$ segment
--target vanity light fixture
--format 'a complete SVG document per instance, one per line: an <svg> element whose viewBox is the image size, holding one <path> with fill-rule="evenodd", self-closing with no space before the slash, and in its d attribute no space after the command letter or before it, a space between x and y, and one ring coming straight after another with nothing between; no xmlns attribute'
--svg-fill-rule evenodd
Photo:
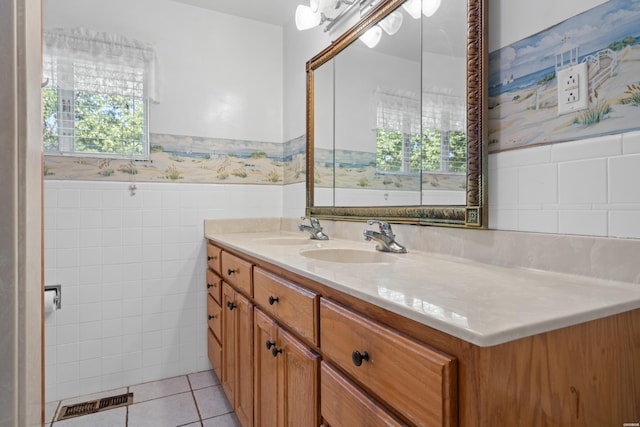
<svg viewBox="0 0 640 427"><path fill-rule="evenodd" d="M325 32L329 31L343 18L352 13L357 5L361 16L378 2L378 0L309 0L309 5L298 4L295 14L295 22L298 30L307 30L320 26L326 22ZM365 32L359 39L370 48L375 47L381 39L383 29L389 36L397 33L402 25L404 15L398 10L389 15L383 20ZM409 0L403 6L410 15L417 19L421 14L426 5L432 15L440 4L441 0ZM338 12L334 17L326 16L332 12Z"/></svg>
<svg viewBox="0 0 640 427"><path fill-rule="evenodd" d="M382 34L382 29L377 25L372 27L359 37L359 38L367 47L372 48L376 46L379 42L381 38Z"/></svg>
<svg viewBox="0 0 640 427"><path fill-rule="evenodd" d="M391 13L391 14L377 24L389 35L394 35L400 28L403 22L403 15L400 11L396 11Z"/></svg>
<svg viewBox="0 0 640 427"><path fill-rule="evenodd" d="M441 0L423 0L422 3L422 13L427 17L431 17L439 8L441 4Z"/></svg>
<svg viewBox="0 0 640 427"><path fill-rule="evenodd" d="M324 31L329 31L342 17L346 15L359 0L310 0L309 6L303 5L297 5L295 16L295 22L298 30L307 30L321 25L326 22L329 22ZM328 16L332 11L339 12L335 17ZM341 10L342 6L347 6Z"/></svg>
<svg viewBox="0 0 640 427"><path fill-rule="evenodd" d="M412 18L417 19L423 14L427 17L431 17L439 8L441 4L441 0L409 0L403 4L403 8L407 11Z"/></svg>

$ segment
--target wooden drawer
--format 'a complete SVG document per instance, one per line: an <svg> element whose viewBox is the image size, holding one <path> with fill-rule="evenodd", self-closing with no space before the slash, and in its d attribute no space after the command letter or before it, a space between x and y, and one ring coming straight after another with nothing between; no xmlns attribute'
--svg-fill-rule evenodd
<svg viewBox="0 0 640 427"><path fill-rule="evenodd" d="M208 267L215 271L216 273L221 274L221 254L222 250L218 247L211 243L207 243L207 263Z"/></svg>
<svg viewBox="0 0 640 427"><path fill-rule="evenodd" d="M400 334L396 331L366 318L328 300L322 298L320 305L320 321L321 343L324 356L347 373L377 399L387 404L411 423L422 426L449 426L457 424L457 368L456 359ZM362 363L356 367L357 361Z"/></svg>
<svg viewBox="0 0 640 427"><path fill-rule="evenodd" d="M221 339L221 307L211 296L207 296L207 305L208 325L210 329L219 340Z"/></svg>
<svg viewBox="0 0 640 427"><path fill-rule="evenodd" d="M210 328L208 331L208 357L214 371L220 380L221 377L222 349L221 345L214 335Z"/></svg>
<svg viewBox="0 0 640 427"><path fill-rule="evenodd" d="M390 413L327 363L323 361L321 365L321 415L326 424L332 427L370 427L405 426L407 425Z"/></svg>
<svg viewBox="0 0 640 427"><path fill-rule="evenodd" d="M214 299L219 305L221 302L221 291L222 279L215 273L211 270L207 268L206 275L207 287L209 295L211 295Z"/></svg>
<svg viewBox="0 0 640 427"><path fill-rule="evenodd" d="M254 298L256 303L262 307L264 311L270 314L293 331L316 346L319 346L318 317L318 301L319 295L301 287L278 276L265 271L259 268L254 269Z"/></svg>
<svg viewBox="0 0 640 427"><path fill-rule="evenodd" d="M225 251L222 251L221 258L222 276L225 281L235 286L239 290L251 297L253 296L252 281L252 264Z"/></svg>

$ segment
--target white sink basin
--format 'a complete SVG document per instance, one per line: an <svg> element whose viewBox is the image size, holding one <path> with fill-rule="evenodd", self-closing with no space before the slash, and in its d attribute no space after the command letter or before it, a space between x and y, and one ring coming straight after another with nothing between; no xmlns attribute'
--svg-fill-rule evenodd
<svg viewBox="0 0 640 427"><path fill-rule="evenodd" d="M355 249L328 248L324 249L313 249L301 251L300 254L305 257L321 261L324 261L340 263L388 263L396 261L396 257L388 253L379 252L372 249L371 251Z"/></svg>

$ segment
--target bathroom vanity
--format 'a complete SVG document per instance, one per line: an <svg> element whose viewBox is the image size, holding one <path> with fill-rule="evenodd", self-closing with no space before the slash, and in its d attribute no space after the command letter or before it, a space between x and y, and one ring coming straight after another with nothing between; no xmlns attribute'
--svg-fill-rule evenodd
<svg viewBox="0 0 640 427"><path fill-rule="evenodd" d="M277 231L224 233L206 231L208 267L209 358L243 426L355 426L400 425L445 426L615 426L640 421L640 287L633 284L528 269L500 267L442 255L409 250L408 254L377 253L371 243L334 239L321 242L308 239L307 235Z"/></svg>

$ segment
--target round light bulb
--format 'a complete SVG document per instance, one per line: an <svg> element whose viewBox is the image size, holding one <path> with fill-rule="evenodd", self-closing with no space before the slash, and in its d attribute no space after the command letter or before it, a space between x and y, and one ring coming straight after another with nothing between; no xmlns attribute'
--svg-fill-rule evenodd
<svg viewBox="0 0 640 427"><path fill-rule="evenodd" d="M402 6L409 14L412 18L416 19L420 18L421 14L421 0L407 0Z"/></svg>
<svg viewBox="0 0 640 427"><path fill-rule="evenodd" d="M296 26L298 30L304 30L316 27L321 23L322 18L320 13L314 13L309 6L302 5L298 5L296 9L295 16L295 20Z"/></svg>
<svg viewBox="0 0 640 427"><path fill-rule="evenodd" d="M439 8L441 4L441 0L422 0L422 13L427 17L431 17Z"/></svg>
<svg viewBox="0 0 640 427"><path fill-rule="evenodd" d="M359 38L367 47L372 48L376 46L379 42L381 38L382 34L381 28L376 25L371 28L364 33Z"/></svg>
<svg viewBox="0 0 640 427"><path fill-rule="evenodd" d="M400 28L402 24L403 20L403 14L397 11L395 11L388 16L379 23L380 27L389 35L394 35Z"/></svg>

